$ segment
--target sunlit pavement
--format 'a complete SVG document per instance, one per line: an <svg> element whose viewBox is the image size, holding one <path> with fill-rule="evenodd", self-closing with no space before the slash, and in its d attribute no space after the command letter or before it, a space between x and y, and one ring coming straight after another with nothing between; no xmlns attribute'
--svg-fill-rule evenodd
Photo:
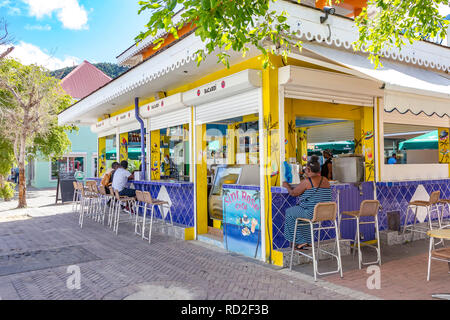
<svg viewBox="0 0 450 320"><path fill-rule="evenodd" d="M134 226L121 224L118 237L106 227L86 218L83 230L78 227L78 215L71 212L72 205L54 206L54 189L30 193L33 197L29 202L30 208L22 210L7 210L8 206L14 207L13 203L1 203L0 217L28 215L28 220L7 221L0 223L0 299L12 299L201 299L219 300L250 299L292 299L299 300L322 299L370 299L372 296L323 281L315 283L310 276L274 267L194 241L179 241L163 235L154 235L151 245L134 234Z"/></svg>

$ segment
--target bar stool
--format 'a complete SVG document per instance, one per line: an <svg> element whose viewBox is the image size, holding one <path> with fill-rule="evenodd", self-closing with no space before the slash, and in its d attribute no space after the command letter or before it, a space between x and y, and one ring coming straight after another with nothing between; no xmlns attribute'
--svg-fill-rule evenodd
<svg viewBox="0 0 450 320"><path fill-rule="evenodd" d="M290 265L290 269L292 272L292 267L294 251L296 251L300 254L308 258L313 260L314 279L317 281L317 275L327 275L329 274L340 273L340 277L343 278L342 264L339 237L339 233L337 219L337 204L334 202L329 202L325 203L320 203L315 206L313 219L296 218L291 256ZM295 241L299 222L305 222L309 223L311 231L312 251L312 256L295 249ZM320 248L320 231L334 229L336 235L335 239L336 241L337 255ZM337 262L337 270L329 272L320 273L318 270L318 257L321 251L322 252L336 258ZM314 231L318 231L317 253L316 255ZM327 221L334 223L330 226L322 226L322 223Z"/></svg>
<svg viewBox="0 0 450 320"><path fill-rule="evenodd" d="M104 226L105 223L106 213L108 206L108 202L111 203L112 199L114 198L113 195L109 194L106 193L106 189L105 186L101 185L98 188L100 196L101 206L101 221ZM112 206L110 204L109 208L109 211L111 211Z"/></svg>
<svg viewBox="0 0 450 320"><path fill-rule="evenodd" d="M117 234L118 234L118 230L119 226L120 223L124 223L135 220L133 218L131 210L134 206L135 198L133 197L120 196L118 190L114 189L115 203L115 210L113 219L114 227L113 231ZM126 212L124 211L129 218L129 220L126 220L120 221L120 216L122 211L123 211L121 207L123 205L128 206L128 207L130 211Z"/></svg>
<svg viewBox="0 0 450 320"><path fill-rule="evenodd" d="M171 209L169 202L156 199L153 199L150 192L143 192L143 199L147 210L148 206L151 206L151 211L149 227L149 231L148 240L151 245L151 239L153 223L155 211L155 206L159 207L163 223L166 224L165 218L163 215L165 206L167 208L173 230L175 231L175 227L173 223L173 219ZM143 239L145 239L144 233L145 235L146 219L146 214L144 214L143 219L142 229Z"/></svg>
<svg viewBox="0 0 450 320"><path fill-rule="evenodd" d="M440 239L442 243L445 240L450 240L450 229L440 229L438 230L431 230L426 233L430 238L430 240L428 266L427 281L430 281L431 269L431 260L436 260L449 263L449 275L450 273L450 248L444 248L436 250L434 248L434 239Z"/></svg>
<svg viewBox="0 0 450 320"><path fill-rule="evenodd" d="M77 212L78 205L80 204L81 198L81 191L78 186L78 183L75 181L73 181L74 192L73 197L72 208L72 212Z"/></svg>
<svg viewBox="0 0 450 320"><path fill-rule="evenodd" d="M92 215L92 211L94 206L94 204L98 199L98 197L92 194L86 189L84 187L82 183L81 182L77 182L78 187L80 190L81 194L80 209L79 222L80 228L83 228L84 218L85 215L90 216Z"/></svg>
<svg viewBox="0 0 450 320"><path fill-rule="evenodd" d="M380 208L380 202L377 200L366 200L361 203L360 211L343 212L342 215L351 216L351 218L343 218L341 217L340 221L347 220L356 220L356 230L355 239L354 239L357 244L358 249L358 253L359 269L362 269L362 265L379 264L381 267L381 252L379 230L379 226L378 215ZM364 263L362 257L360 235L360 225L364 225L366 224L374 224L375 228L376 235L377 241L377 246L367 244L363 244L363 246L367 246L375 249L377 253L377 260L372 262L368 262ZM375 221L367 221L361 222L361 217L373 217Z"/></svg>
<svg viewBox="0 0 450 320"><path fill-rule="evenodd" d="M108 227L112 229L113 227L113 223L115 211L116 205L116 199L115 195L114 190L110 185L108 188L110 192L111 200L110 204L110 208L108 216Z"/></svg>
<svg viewBox="0 0 450 320"><path fill-rule="evenodd" d="M138 231L138 226L140 227L141 231L141 237L144 238L143 228L139 225L139 212L141 209L143 213L142 222L145 218L145 217L147 210L147 205L145 202L144 195L143 197L143 192L139 190L136 190L135 213L136 211L135 230L135 234L139 234Z"/></svg>
<svg viewBox="0 0 450 320"><path fill-rule="evenodd" d="M407 229L410 229L414 236L414 232L425 233L425 235L428 231L433 229L433 226L431 218L431 212L436 212L439 217L439 213L438 206L440 195L440 191L434 191L430 196L429 201L416 201L410 202L407 209L407 213L405 218L403 234L405 233ZM429 229L425 229L422 227L416 227L417 216L417 212L419 207L427 208L427 213L428 219ZM411 209L415 208L414 223L413 225L408 226L409 209L413 210ZM441 227L440 220L438 217L438 222L439 228Z"/></svg>
<svg viewBox="0 0 450 320"><path fill-rule="evenodd" d="M449 221L445 222L444 215L444 207L446 206L449 213L450 215L450 199L442 199L438 201L441 206L440 219L441 228L448 228L450 227L450 216L446 219L449 220ZM447 225L443 225L446 223L448 223Z"/></svg>

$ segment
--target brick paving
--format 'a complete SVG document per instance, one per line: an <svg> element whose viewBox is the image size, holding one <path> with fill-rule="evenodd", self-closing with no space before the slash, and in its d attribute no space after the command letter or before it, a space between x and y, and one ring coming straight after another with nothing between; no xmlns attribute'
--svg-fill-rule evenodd
<svg viewBox="0 0 450 320"><path fill-rule="evenodd" d="M403 257L382 263L381 269L381 289L368 290L366 282L369 276L366 267L361 270L355 269L344 273L344 279L334 276L329 276L323 279L330 282L379 297L383 299L394 300L431 300L433 294L437 294L450 293L450 280L449 267L447 263L438 261L432 261L431 266L431 277L430 282L426 282L428 263L428 253L420 253L412 256ZM427 246L426 241L415 244L423 249ZM356 258L353 263L357 264Z"/></svg>
<svg viewBox="0 0 450 320"><path fill-rule="evenodd" d="M310 300L323 299L365 299L371 296L328 284L324 282L314 283L311 277L290 272L271 266L197 242L179 241L163 235L155 234L151 245L133 234L134 226L121 224L118 237L108 228L86 218L82 231L78 226L78 215L70 212L72 206L53 206L52 191L44 191L41 206L36 199L33 207L23 210L10 210L6 207L12 204L0 203L0 219L5 216L13 217L19 214L27 214L31 219L14 221L8 220L0 224L0 270L7 270L8 275L0 276L0 298L5 300L64 299L123 299L138 292L144 287L180 288L189 291L192 299L223 300L249 299L254 300L279 299ZM71 290L67 288L67 282L70 276L67 263L72 263L79 267L81 272L81 290ZM14 266L27 261L34 261L27 269L17 268L16 273L10 271ZM67 252L76 256L68 259ZM39 199L39 191L35 195Z"/></svg>

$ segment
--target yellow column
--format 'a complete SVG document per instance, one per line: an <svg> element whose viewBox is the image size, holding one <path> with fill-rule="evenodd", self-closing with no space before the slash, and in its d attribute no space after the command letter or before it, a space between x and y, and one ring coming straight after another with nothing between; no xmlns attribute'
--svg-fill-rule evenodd
<svg viewBox="0 0 450 320"><path fill-rule="evenodd" d="M438 143L439 147L439 163L444 164L450 164L450 152L449 128L439 128L438 131L439 138ZM450 175L450 165L449 166L449 177Z"/></svg>
<svg viewBox="0 0 450 320"><path fill-rule="evenodd" d="M301 164L302 167L306 165L307 163L308 151L307 132L307 128L303 127L297 129L297 162Z"/></svg>
<svg viewBox="0 0 450 320"><path fill-rule="evenodd" d="M292 99L285 99L285 115L284 113L285 118L284 121L286 142L285 149L285 157L287 162L293 162L290 160L296 160L296 140L297 142L296 118L294 114L293 107Z"/></svg>
<svg viewBox="0 0 450 320"><path fill-rule="evenodd" d="M150 137L151 135L151 159L150 163L151 165L151 180L160 180L160 168L161 164L160 149L160 130L156 130L151 132Z"/></svg>
<svg viewBox="0 0 450 320"><path fill-rule="evenodd" d="M227 164L231 165L236 163L236 133L234 128L234 124L229 124L228 127L226 139L227 149Z"/></svg>
<svg viewBox="0 0 450 320"><path fill-rule="evenodd" d="M206 159L207 161L206 138L206 125L199 125L195 127L196 133L196 149L195 153L196 177L196 183L197 213L197 232L199 235L208 233L208 209L207 205L208 201L207 186L207 166Z"/></svg>
<svg viewBox="0 0 450 320"><path fill-rule="evenodd" d="M99 178L103 176L107 169L106 152L106 137L104 137L98 139L98 176Z"/></svg>
<svg viewBox="0 0 450 320"><path fill-rule="evenodd" d="M363 152L365 159L366 181L375 181L375 158L374 153L375 149L374 128L374 121L373 108L368 107L364 107L362 111L363 115L363 118L361 122L362 128L362 140Z"/></svg>
<svg viewBox="0 0 450 320"><path fill-rule="evenodd" d="M266 259L271 263L280 258L275 256L273 250L273 233L272 210L272 196L271 187L280 183L280 166L279 159L280 159L279 112L278 81L278 69L282 64L281 58L272 56L270 58L275 67L263 70L263 101L264 135L263 139L264 151L262 157L264 157L265 187L265 212L266 230L265 234L266 242Z"/></svg>
<svg viewBox="0 0 450 320"><path fill-rule="evenodd" d="M128 161L128 133L122 133L121 135L120 133L119 143L120 141L120 146L119 150L120 150L119 162L124 161Z"/></svg>

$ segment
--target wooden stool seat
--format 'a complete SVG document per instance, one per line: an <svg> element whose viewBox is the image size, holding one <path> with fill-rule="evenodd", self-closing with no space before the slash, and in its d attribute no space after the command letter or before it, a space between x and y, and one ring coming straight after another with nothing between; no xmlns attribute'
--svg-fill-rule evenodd
<svg viewBox="0 0 450 320"><path fill-rule="evenodd" d="M450 259L450 248L444 248L440 249L434 250L432 252L432 256L437 258L446 259Z"/></svg>
<svg viewBox="0 0 450 320"><path fill-rule="evenodd" d="M359 216L360 212L358 211L345 211L347 212L343 212L342 215L352 216L355 217Z"/></svg>

